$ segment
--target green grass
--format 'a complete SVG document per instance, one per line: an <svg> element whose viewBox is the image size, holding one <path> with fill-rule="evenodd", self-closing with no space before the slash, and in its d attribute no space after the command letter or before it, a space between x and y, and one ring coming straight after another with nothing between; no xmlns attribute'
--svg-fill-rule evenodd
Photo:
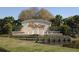
<svg viewBox="0 0 79 59"><path fill-rule="evenodd" d="M34 41L20 40L16 38L2 37L0 37L0 47L1 47L12 52L74 52L79 51L79 49L71 48L63 47L55 45L49 45L45 44L35 43Z"/></svg>

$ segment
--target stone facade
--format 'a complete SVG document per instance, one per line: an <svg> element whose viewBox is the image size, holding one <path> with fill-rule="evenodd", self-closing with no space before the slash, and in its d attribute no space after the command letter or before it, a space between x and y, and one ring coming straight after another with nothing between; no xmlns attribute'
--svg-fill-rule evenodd
<svg viewBox="0 0 79 59"><path fill-rule="evenodd" d="M26 20L22 22L23 27L21 28L20 32L24 32L24 34L29 35L36 34L41 35L45 35L46 33L46 32L51 24L51 22L41 19L29 19L31 20Z"/></svg>

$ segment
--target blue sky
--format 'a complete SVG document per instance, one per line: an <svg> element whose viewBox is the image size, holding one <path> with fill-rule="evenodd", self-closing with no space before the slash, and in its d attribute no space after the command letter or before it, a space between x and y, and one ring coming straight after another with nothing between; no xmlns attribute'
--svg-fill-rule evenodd
<svg viewBox="0 0 79 59"><path fill-rule="evenodd" d="M78 15L79 15L79 7L45 7L45 9L46 9L55 16L55 15L59 14L63 16L65 18L69 16ZM27 7L0 7L0 18L2 18L6 16L12 16L16 19L18 19L18 15L19 15L21 11L27 9Z"/></svg>

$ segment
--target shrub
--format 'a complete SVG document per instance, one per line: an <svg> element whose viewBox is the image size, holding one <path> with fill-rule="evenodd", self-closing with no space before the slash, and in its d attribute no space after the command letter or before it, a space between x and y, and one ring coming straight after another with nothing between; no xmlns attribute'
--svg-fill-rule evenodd
<svg viewBox="0 0 79 59"><path fill-rule="evenodd" d="M9 51L1 47L0 48L0 52L9 52Z"/></svg>
<svg viewBox="0 0 79 59"><path fill-rule="evenodd" d="M67 47L74 48L79 48L79 40L75 40L70 43L64 44L63 43L63 47Z"/></svg>

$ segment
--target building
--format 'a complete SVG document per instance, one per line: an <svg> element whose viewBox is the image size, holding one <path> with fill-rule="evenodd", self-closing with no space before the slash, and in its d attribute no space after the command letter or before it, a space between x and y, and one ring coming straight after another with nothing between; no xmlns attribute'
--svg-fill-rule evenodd
<svg viewBox="0 0 79 59"><path fill-rule="evenodd" d="M23 26L20 31L13 31L12 34L15 35L30 35L34 34L43 35L47 34L47 32L50 25L51 27L51 22L46 20L40 19L30 19L22 21L22 26Z"/></svg>
<svg viewBox="0 0 79 59"><path fill-rule="evenodd" d="M49 39L51 44L52 43L52 44L64 44L64 43L68 43L71 42L71 40L69 36L66 36L61 33L60 33L60 31L50 31L49 28L51 26L51 22L50 21L44 20L43 19L28 19L28 20L24 20L24 21L22 21L22 25L24 26L20 29L20 31L14 31L12 33L13 36L18 36L21 37L20 39L29 39L30 40L30 39L34 39L30 37L30 35L33 35L33 34L38 34L38 35L48 35L47 37L49 36L50 38ZM41 41L42 36L41 37L39 37L40 39L38 39L38 41ZM22 36L24 36L22 37ZM25 37L23 38L23 37ZM27 35L27 36L26 35ZM28 35L29 35L29 36ZM28 37L27 36L28 36ZM45 38L46 39L46 38Z"/></svg>

